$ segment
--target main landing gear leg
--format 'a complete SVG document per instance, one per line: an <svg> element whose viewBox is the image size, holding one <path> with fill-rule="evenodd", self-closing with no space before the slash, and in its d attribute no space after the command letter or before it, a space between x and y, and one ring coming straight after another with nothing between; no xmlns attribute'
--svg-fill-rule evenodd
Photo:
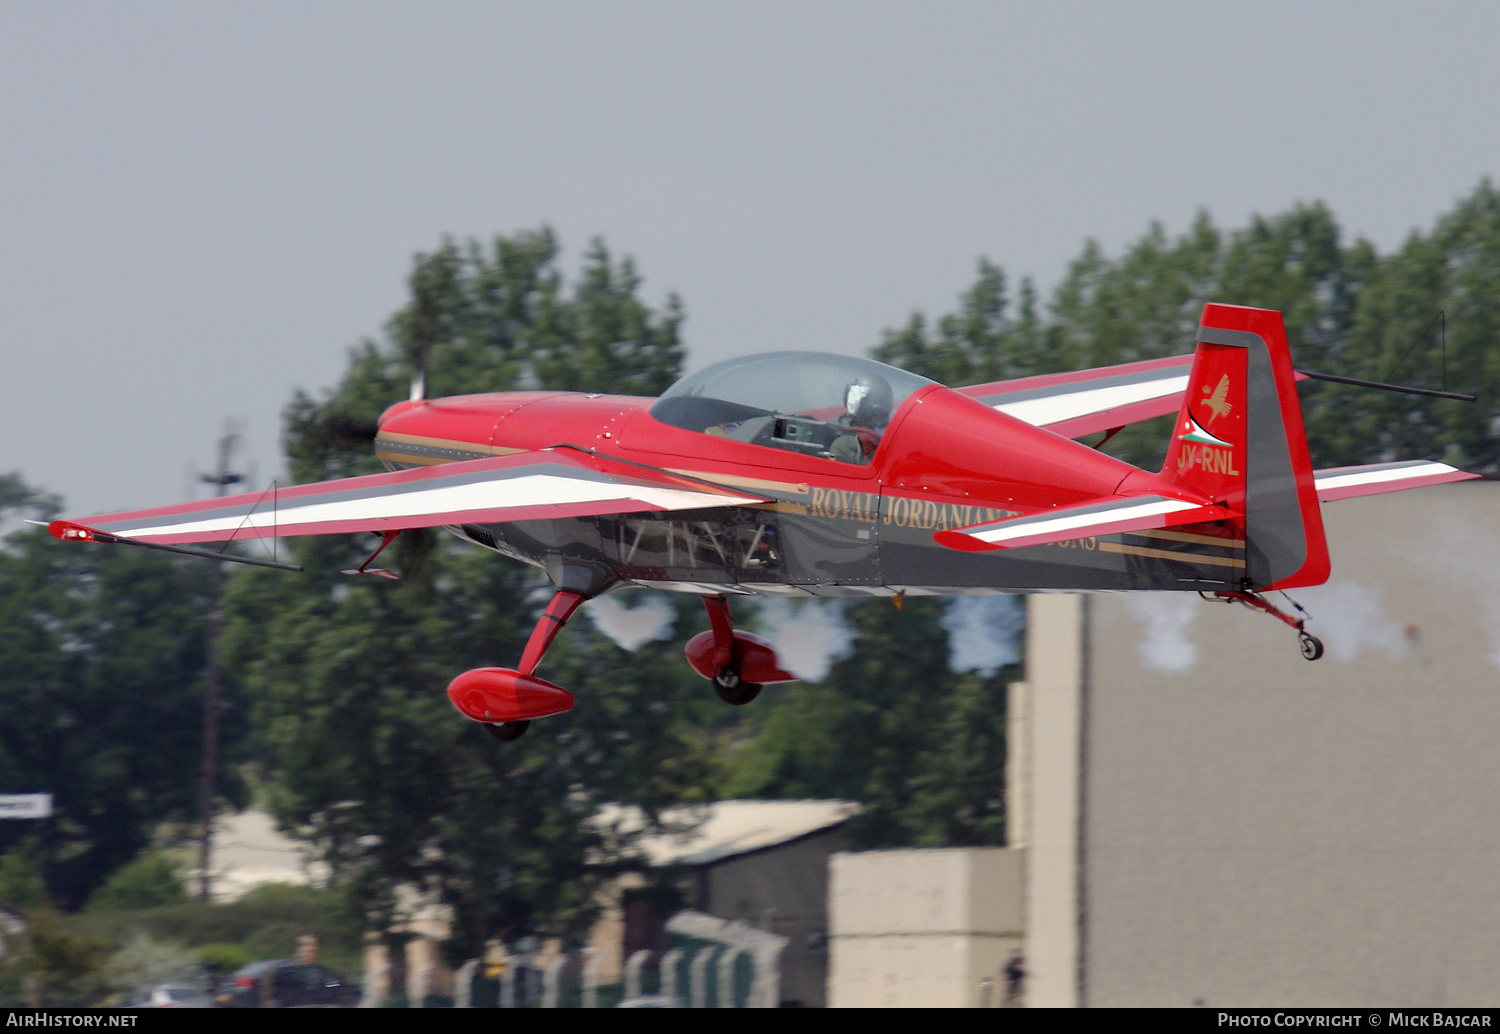
<svg viewBox="0 0 1500 1034"><path fill-rule="evenodd" d="M745 681L736 657L734 632L727 599L724 595L702 597L709 618L713 642L712 665L714 690L721 700L734 706L743 706L756 698L762 689L761 685Z"/></svg>
<svg viewBox="0 0 1500 1034"><path fill-rule="evenodd" d="M685 650L688 661L698 674L712 682L716 693L725 702L738 707L756 699L764 684L794 681L796 676L782 669L773 647L769 642L749 632L734 629L725 595L704 595L703 600L712 628L695 636L687 644Z"/></svg>
<svg viewBox="0 0 1500 1034"><path fill-rule="evenodd" d="M1238 602L1271 615L1297 631L1302 656L1309 661L1320 659L1324 652L1323 642L1305 630L1305 618L1294 617L1274 606L1259 593L1251 591L1230 590L1214 592L1214 597L1229 602ZM1304 613L1300 607L1293 603L1299 612Z"/></svg>
<svg viewBox="0 0 1500 1034"><path fill-rule="evenodd" d="M587 597L580 593L563 590L556 593L531 634L517 669L497 668L474 669L458 676L448 687L448 696L456 708L467 717L484 724L487 731L499 741L508 742L519 738L529 726L531 720L572 709L573 698L567 691L535 676L534 672L560 630Z"/></svg>
<svg viewBox="0 0 1500 1034"><path fill-rule="evenodd" d="M519 673L528 676L533 673L558 633L586 598L580 593L568 591L558 591L538 621L523 652Z"/></svg>

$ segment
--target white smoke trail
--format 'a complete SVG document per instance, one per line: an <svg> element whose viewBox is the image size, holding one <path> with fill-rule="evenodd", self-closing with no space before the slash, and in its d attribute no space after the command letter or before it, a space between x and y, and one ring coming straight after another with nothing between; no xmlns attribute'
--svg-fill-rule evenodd
<svg viewBox="0 0 1500 1034"><path fill-rule="evenodd" d="M990 677L1003 666L1017 662L1020 657L1019 638L1025 626L1025 613L1021 598L1013 596L968 596L953 599L940 623L949 635L949 667L956 672L976 671L984 677Z"/></svg>
<svg viewBox="0 0 1500 1034"><path fill-rule="evenodd" d="M779 661L784 669L808 681L819 681L827 675L834 660L847 655L854 644L855 633L845 620L842 604L838 601L769 599L759 603L759 633L773 644Z"/></svg>
<svg viewBox="0 0 1500 1034"><path fill-rule="evenodd" d="M1125 596L1128 609L1145 627L1137 645L1141 662L1148 668L1174 673L1189 671L1196 662L1199 649L1188 633L1203 602L1195 595L1170 592L1142 592Z"/></svg>
<svg viewBox="0 0 1500 1034"><path fill-rule="evenodd" d="M1401 624L1385 613L1383 603L1384 588L1377 586L1368 586L1353 582L1340 581L1296 591L1298 599L1310 613L1309 630L1322 638L1330 655L1341 662L1353 661L1363 647L1382 651L1392 660L1398 659L1405 651L1407 645Z"/></svg>
<svg viewBox="0 0 1500 1034"><path fill-rule="evenodd" d="M611 594L598 597L587 602L585 606L595 627L623 649L632 652L648 641L669 639L673 636L676 614L668 601L660 595L652 595L631 609L619 596Z"/></svg>

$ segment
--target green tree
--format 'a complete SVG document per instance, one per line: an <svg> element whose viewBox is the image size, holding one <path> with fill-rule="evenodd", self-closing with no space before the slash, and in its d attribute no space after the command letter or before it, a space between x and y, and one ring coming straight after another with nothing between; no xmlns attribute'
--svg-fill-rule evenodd
<svg viewBox="0 0 1500 1034"><path fill-rule="evenodd" d="M61 915L48 907L29 912L27 929L12 956L0 962L0 1000L9 999L6 1004L80 1007L93 1005L105 991L103 968L109 954L109 944L104 938L67 929Z"/></svg>
<svg viewBox="0 0 1500 1034"><path fill-rule="evenodd" d="M35 829L39 862L52 896L64 907L77 907L109 874L139 853L161 821L186 819L194 813L196 780L200 759L201 677L204 655L204 573L203 565L140 550L59 543L40 528L26 527L11 533L0 548L0 682L0 785L13 792L51 792L55 815L35 825L15 821L0 828L0 851L6 851ZM0 516L47 515L56 502L27 488L14 476L0 480ZM243 790L227 766L219 778L229 797Z"/></svg>
<svg viewBox="0 0 1500 1034"><path fill-rule="evenodd" d="M36 840L32 838L20 842L0 857L0 907L14 912L25 913L48 905L49 899L38 854Z"/></svg>
<svg viewBox="0 0 1500 1034"><path fill-rule="evenodd" d="M595 240L586 254L581 275L570 291L557 267L559 246L550 228L497 237L487 246L476 240L445 240L435 252L417 255L410 279L411 301L388 321L386 343L366 340L350 352L350 365L338 388L320 402L299 391L286 411L284 440L294 480L303 482L381 470L370 446L376 420L386 407L407 397L411 377L425 356L428 397L535 388L657 395L678 377L683 353L678 334L683 312L677 297L669 295L663 312L657 313L638 298L641 280L630 257L616 262L602 241Z"/></svg>
<svg viewBox="0 0 1500 1034"><path fill-rule="evenodd" d="M186 901L185 877L181 866L159 851L147 850L112 873L90 897L87 906L89 910L145 909Z"/></svg>
<svg viewBox="0 0 1500 1034"><path fill-rule="evenodd" d="M628 257L615 264L601 239L594 239L587 254L583 273L571 300L560 302L557 291L544 292L532 342L531 371L538 386L645 396L657 396L679 377L683 354L676 332L682 318L680 301L669 295L663 315L658 316L636 297L641 281Z"/></svg>
<svg viewBox="0 0 1500 1034"><path fill-rule="evenodd" d="M1377 263L1374 246L1360 239L1345 247L1336 221L1324 204L1296 205L1290 212L1273 217L1255 217L1248 228L1231 235L1214 288L1217 300L1282 311L1295 362L1302 369L1357 377L1368 376L1358 348L1350 339L1355 313ZM1365 452L1350 438L1351 422L1372 407L1383 407L1392 396L1308 380L1301 387L1304 421L1314 462L1322 467L1364 461Z"/></svg>
<svg viewBox="0 0 1500 1034"><path fill-rule="evenodd" d="M1018 311L1012 317L1004 269L981 257L975 283L960 296L960 310L938 319L935 336L929 333L925 316L915 312L900 331L887 331L883 342L872 351L874 357L954 387L1024 376L1047 369L1044 342L1041 337L1035 288L1029 279L1022 281Z"/></svg>
<svg viewBox="0 0 1500 1034"><path fill-rule="evenodd" d="M310 836L364 922L389 925L403 884L429 890L457 908L459 941L471 950L489 936L542 932L569 936L587 927L598 910L595 889L623 858L623 841L593 819L603 803L639 803L651 814L701 782L701 751L666 704L697 678L649 646L625 663L579 616L550 652L543 672L589 702L578 711L537 723L524 739L504 747L453 712L443 691L450 679L468 667L515 663L549 593L537 572L443 537L408 533L393 566L404 574L400 585L339 577L369 546L356 540L305 540L295 546L309 574L293 583L273 572L242 571L229 592L226 654L256 698L257 743L267 764L272 807L284 825ZM340 387L319 403L299 394L288 411L286 443L298 480L376 470L369 435L382 408L406 396L408 380L425 355L431 395L536 387L658 394L680 372L679 305L673 297L659 314L639 299L640 279L629 259L616 262L598 240L585 255L582 276L571 288L556 269L557 243L549 230L481 243L448 241L413 264L410 302L390 320L386 343L367 342L354 352Z"/></svg>
<svg viewBox="0 0 1500 1034"><path fill-rule="evenodd" d="M1222 237L1206 213L1200 213L1188 233L1171 242L1158 222L1116 262L1106 258L1096 243L1090 240L1056 292L1051 307L1053 318L1046 331L1051 369L1075 369L1134 361L1181 353L1192 338L1201 306L1213 284Z"/></svg>
<svg viewBox="0 0 1500 1034"><path fill-rule="evenodd" d="M1349 337L1351 360L1360 364L1358 376L1440 387L1444 362L1444 329L1438 314L1446 313L1446 361L1450 389L1478 394L1477 406L1406 396L1361 392L1358 406L1348 406L1345 454L1357 453L1364 462L1432 455L1474 470L1492 471L1500 467L1500 324L1494 301L1500 294L1500 191L1485 179L1428 233L1413 232L1400 249L1377 266L1360 296Z"/></svg>
<svg viewBox="0 0 1500 1034"><path fill-rule="evenodd" d="M1382 258L1368 240L1345 241L1336 219L1323 203L1300 204L1281 214L1254 217L1246 227L1225 233L1202 212L1185 234L1171 240L1158 223L1115 259L1089 240L1039 317L1023 295L1022 318L1009 323L1000 268L982 260L978 277L954 313L940 317L933 336L927 317L917 312L902 330L888 331L874 356L954 385L1023 374L1095 367L1188 352L1203 305L1211 300L1281 310L1297 367L1330 374L1439 387L1443 381L1445 342L1439 313L1447 313L1446 366L1449 389L1479 393L1479 407L1313 381L1300 387L1309 443L1315 465L1330 466L1434 455L1482 472L1500 466L1500 367L1494 299L1500 281L1500 193L1485 179L1428 233L1414 232L1398 252ZM1128 427L1107 445L1108 452L1148 469L1160 465L1171 418Z"/></svg>

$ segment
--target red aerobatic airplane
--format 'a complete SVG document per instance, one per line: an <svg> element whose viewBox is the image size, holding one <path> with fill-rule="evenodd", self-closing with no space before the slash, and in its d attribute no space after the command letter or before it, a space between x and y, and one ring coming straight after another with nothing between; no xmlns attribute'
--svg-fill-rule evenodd
<svg viewBox="0 0 1500 1034"><path fill-rule="evenodd" d="M1311 468L1285 330L1277 311L1206 305L1192 355L954 389L866 359L789 351L722 362L681 380L658 399L549 391L496 393L425 400L420 374L411 400L394 405L381 417L374 448L391 472L180 505L52 522L51 532L63 540L121 542L236 560L182 544L271 536L367 532L383 535L377 554L404 529L443 526L465 540L543 568L556 591L515 668L479 668L457 676L447 691L455 707L503 740L520 736L531 720L571 709L572 694L534 674L554 636L583 601L620 586L645 586L702 595L711 627L688 642L687 659L729 704L748 703L765 683L791 681L768 642L732 626L727 596L884 596L1076 590L1178 590L1243 602L1296 627L1305 657L1320 657L1323 646L1263 593L1323 583L1330 571L1319 502L1471 478L1444 463L1413 461L1315 471ZM1176 411L1179 415L1162 471L1142 470L1072 439Z"/></svg>

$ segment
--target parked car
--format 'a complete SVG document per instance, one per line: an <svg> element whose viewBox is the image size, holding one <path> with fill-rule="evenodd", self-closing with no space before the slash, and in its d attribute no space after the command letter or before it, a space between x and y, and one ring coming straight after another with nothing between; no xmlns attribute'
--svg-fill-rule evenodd
<svg viewBox="0 0 1500 1034"><path fill-rule="evenodd" d="M661 995L644 995L623 999L615 1005L615 1008L683 1008L683 1003L671 996Z"/></svg>
<svg viewBox="0 0 1500 1034"><path fill-rule="evenodd" d="M242 967L225 979L216 996L217 1005L224 1007L355 1007L362 999L362 988L328 967L316 963L306 964L284 959L255 961Z"/></svg>
<svg viewBox="0 0 1500 1034"><path fill-rule="evenodd" d="M121 1003L121 1008L209 1008L215 1005L214 999L201 988L180 984L159 984L138 988Z"/></svg>

